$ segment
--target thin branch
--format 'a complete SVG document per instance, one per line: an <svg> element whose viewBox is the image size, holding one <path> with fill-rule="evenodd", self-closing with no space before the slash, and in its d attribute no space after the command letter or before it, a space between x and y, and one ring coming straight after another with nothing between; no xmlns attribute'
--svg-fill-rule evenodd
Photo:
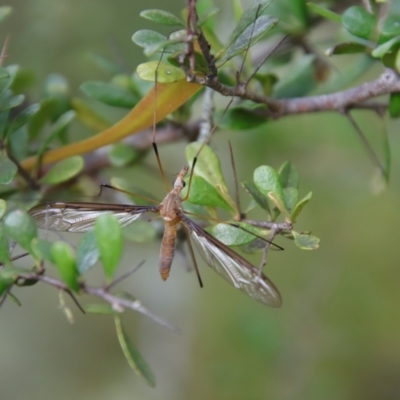
<svg viewBox="0 0 400 400"><path fill-rule="evenodd" d="M197 83L210 87L225 96L234 96L253 101L261 104L265 104L270 108L263 114L267 117L279 118L283 116L288 115L324 111L340 111L355 108L361 103L360 109L368 107L363 103L371 99L379 96L396 92L400 92L400 77L396 72L390 69L386 69L378 78L372 81L364 83L356 87L346 90L330 94L286 99L273 99L266 96L255 93L243 87L233 87L222 84L216 77L213 79L204 79L204 77L194 76L192 80Z"/></svg>
<svg viewBox="0 0 400 400"><path fill-rule="evenodd" d="M130 309L136 311L145 315L161 325L180 334L181 330L179 328L153 313L141 304L139 300L132 301L128 299L119 297L110 293L104 288L95 288L82 283L80 287L81 292L98 297L109 303L115 311L122 312L126 309ZM64 282L48 276L35 273L20 273L19 278L31 280L35 279L52 286L60 290L68 292L70 290Z"/></svg>

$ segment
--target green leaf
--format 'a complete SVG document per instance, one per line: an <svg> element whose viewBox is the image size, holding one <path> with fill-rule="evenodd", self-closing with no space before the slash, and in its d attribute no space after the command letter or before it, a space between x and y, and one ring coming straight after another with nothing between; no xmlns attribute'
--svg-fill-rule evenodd
<svg viewBox="0 0 400 400"><path fill-rule="evenodd" d="M47 261L54 263L54 261L52 255L52 247L53 243L47 240L39 238L34 238L31 243L31 247L33 255L38 259L40 260Z"/></svg>
<svg viewBox="0 0 400 400"><path fill-rule="evenodd" d="M225 53L220 61L218 61L218 66L220 66L230 59L241 53L247 49L247 48L252 46L261 39L261 37L274 27L279 21L277 18L266 15L261 15L255 22L247 27L237 38L237 39L228 46Z"/></svg>
<svg viewBox="0 0 400 400"><path fill-rule="evenodd" d="M5 230L3 224L0 224L0 263L3 264L7 264L11 263L9 253L10 250L9 245L9 241Z"/></svg>
<svg viewBox="0 0 400 400"><path fill-rule="evenodd" d="M4 20L4 19L10 15L13 10L12 7L8 6L0 6L0 22Z"/></svg>
<svg viewBox="0 0 400 400"><path fill-rule="evenodd" d="M341 16L329 10L314 3L308 2L307 4L310 8L313 11L317 14L325 18L335 22L342 23L342 19Z"/></svg>
<svg viewBox="0 0 400 400"><path fill-rule="evenodd" d="M7 69L2 67L0 67L0 80L3 79L5 79L9 77L9 73Z"/></svg>
<svg viewBox="0 0 400 400"><path fill-rule="evenodd" d="M341 43L333 46L328 49L325 51L325 55L330 56L334 55L353 54L360 53L364 53L368 52L372 48L365 45L353 42L344 42L346 43Z"/></svg>
<svg viewBox="0 0 400 400"><path fill-rule="evenodd" d="M116 167L122 167L127 165L134 161L140 155L139 151L135 149L135 148L124 143L120 142L113 145L108 155L111 164Z"/></svg>
<svg viewBox="0 0 400 400"><path fill-rule="evenodd" d="M400 117L400 93L391 93L390 96L389 109L389 113L391 117L392 118L396 118Z"/></svg>
<svg viewBox="0 0 400 400"><path fill-rule="evenodd" d="M7 204L5 200L4 199L0 199L0 222L5 214L7 208Z"/></svg>
<svg viewBox="0 0 400 400"><path fill-rule="evenodd" d="M289 162L286 162L280 167L279 172L281 183L283 188L293 187L294 188L298 188L299 186L299 175L297 169L293 164Z"/></svg>
<svg viewBox="0 0 400 400"><path fill-rule="evenodd" d="M0 100L4 100L5 97L7 97L6 95L8 90L11 86L19 69L20 68L16 65L10 65L5 68L8 74L8 77L0 80L0 96L4 98L0 99ZM9 92L8 92L8 93L12 94Z"/></svg>
<svg viewBox="0 0 400 400"><path fill-rule="evenodd" d="M389 13L389 14L384 22L382 27L381 30L381 34L389 38L391 38L400 34L399 14L395 13Z"/></svg>
<svg viewBox="0 0 400 400"><path fill-rule="evenodd" d="M240 130L254 129L268 122L267 117L258 115L252 110L242 107L234 107L226 111L221 120L222 111L215 113L215 120L218 121L218 126L223 129Z"/></svg>
<svg viewBox="0 0 400 400"><path fill-rule="evenodd" d="M235 210L234 213L238 213L237 208L235 203L230 196L223 176L219 159L213 151L207 144L202 149L200 155L198 156L194 171L194 175L199 176L206 180L209 184L215 188L223 198L230 206L231 210ZM186 147L186 157L189 164L191 167L193 164L193 160L197 153L200 149L202 144L198 142L193 142Z"/></svg>
<svg viewBox="0 0 400 400"><path fill-rule="evenodd" d="M51 128L50 134L48 136L45 140L43 140L37 152L38 159L40 158L46 150L47 146L56 138L61 136L65 131L67 127L72 121L75 117L75 112L71 110L66 112L60 116Z"/></svg>
<svg viewBox="0 0 400 400"><path fill-rule="evenodd" d="M240 226L235 226L228 224L224 223L220 223L216 225L211 229L211 234L223 243L229 246L241 246L249 243L255 240L257 237L252 234L253 233L259 236L264 236L269 235L270 231L268 230L257 228L248 224L244 223L234 223Z"/></svg>
<svg viewBox="0 0 400 400"><path fill-rule="evenodd" d="M213 186L200 176L193 176L192 183L188 200L191 203L211 207L219 207L229 212L233 211L231 206L221 195Z"/></svg>
<svg viewBox="0 0 400 400"><path fill-rule="evenodd" d="M274 86L278 81L279 80L277 75L272 73L268 73L260 74L262 73L258 73L254 76L256 80L261 83L263 92L266 96L270 96L272 94Z"/></svg>
<svg viewBox="0 0 400 400"><path fill-rule="evenodd" d="M87 103L82 100L78 98L73 98L71 101L73 109L76 113L76 116L79 121L87 127L95 132L100 132L110 127L110 123L104 118L90 107Z"/></svg>
<svg viewBox="0 0 400 400"><path fill-rule="evenodd" d="M142 377L145 381L150 387L155 387L156 383L155 381L155 377L149 366L146 362L133 344L130 340L125 331L122 324L120 317L116 316L114 317L118 339L124 355L127 361L130 366L138 376Z"/></svg>
<svg viewBox="0 0 400 400"><path fill-rule="evenodd" d="M200 27L206 23L207 23L209 19L215 15L220 12L220 9L216 7L211 7L199 15L197 26Z"/></svg>
<svg viewBox="0 0 400 400"><path fill-rule="evenodd" d="M81 172L84 166L84 161L82 156L73 156L59 162L52 167L40 180L41 183L48 184L58 184L67 181L75 176Z"/></svg>
<svg viewBox="0 0 400 400"><path fill-rule="evenodd" d="M242 14L239 20L237 25L231 34L228 40L229 46L238 40L240 36L243 36L243 33L250 28L250 32L252 30L255 23L256 18L262 15L266 8L270 5L271 1L258 1L258 2L245 10Z"/></svg>
<svg viewBox="0 0 400 400"><path fill-rule="evenodd" d="M29 138L33 139L37 138L47 121L48 120L52 119L53 113L56 107L57 101L55 98L45 98L40 101L39 106L39 110L33 115L29 121L28 128Z"/></svg>
<svg viewBox="0 0 400 400"><path fill-rule="evenodd" d="M121 67L113 60L111 60L108 58L100 54L94 53L91 56L96 65L104 71L112 74L113 75L120 74L122 71Z"/></svg>
<svg viewBox="0 0 400 400"><path fill-rule="evenodd" d="M392 48L397 48L400 42L400 35L399 35L382 44L372 51L371 55L376 58L381 58L387 54L388 53L392 51Z"/></svg>
<svg viewBox="0 0 400 400"><path fill-rule="evenodd" d="M285 216L286 220L290 220L290 216L289 211L288 211L284 202L284 196L282 196L282 197L275 192L272 191L268 193L268 197L279 211Z"/></svg>
<svg viewBox="0 0 400 400"><path fill-rule="evenodd" d="M310 192L301 200L297 203L291 215L291 220L293 223L296 222L298 216L306 204L311 200L312 196L312 192Z"/></svg>
<svg viewBox="0 0 400 400"><path fill-rule="evenodd" d="M95 226L95 234L101 262L102 262L106 277L110 280L113 276L116 269L122 253L123 241L122 229L116 218L111 214L105 214L96 219Z"/></svg>
<svg viewBox="0 0 400 400"><path fill-rule="evenodd" d="M53 261L57 267L57 268L62 280L66 283L69 288L75 292L79 292L78 273L76 268L75 255L73 250L71 246L65 242L59 241L54 242L51 248L51 254Z"/></svg>
<svg viewBox="0 0 400 400"><path fill-rule="evenodd" d="M146 221L141 220L137 220L133 223L123 228L123 235L125 239L132 241L136 243L145 243L150 241L157 237L157 230L154 225Z"/></svg>
<svg viewBox="0 0 400 400"><path fill-rule="evenodd" d="M155 61L151 61L146 63L138 65L136 72L141 79L154 82L157 76L157 82L162 83L172 83L181 80L186 79L186 74L182 69L178 68L166 63L162 62Z"/></svg>
<svg viewBox="0 0 400 400"><path fill-rule="evenodd" d="M118 313L112 308L113 307L109 304L84 304L84 309L86 313L98 314L107 315L114 315Z"/></svg>
<svg viewBox="0 0 400 400"><path fill-rule="evenodd" d="M44 83L44 88L46 95L51 96L68 96L69 88L68 82L66 78L62 75L60 74L54 73L49 75L46 79Z"/></svg>
<svg viewBox="0 0 400 400"><path fill-rule="evenodd" d="M34 85L36 78L35 74L32 69L24 68L19 68L10 87L11 91L14 93L22 93L27 91Z"/></svg>
<svg viewBox="0 0 400 400"><path fill-rule="evenodd" d="M257 187L254 183L249 181L250 182L243 182L242 184L246 190L260 207L267 211L270 215L270 210L267 198L259 191Z"/></svg>
<svg viewBox="0 0 400 400"><path fill-rule="evenodd" d="M86 95L110 106L128 108L132 108L136 105L138 101L138 97L128 90L111 83L100 82L92 81L85 82L79 87Z"/></svg>
<svg viewBox="0 0 400 400"><path fill-rule="evenodd" d="M16 164L9 159L5 150L0 150L0 184L7 185L11 183L15 176L18 170Z"/></svg>
<svg viewBox="0 0 400 400"><path fill-rule="evenodd" d="M31 245L32 239L37 236L37 229L35 224L29 215L25 212L21 210L15 210L7 215L4 221L5 230L10 237L18 243L21 247L29 252L31 249Z"/></svg>
<svg viewBox="0 0 400 400"><path fill-rule="evenodd" d="M257 188L263 196L267 197L270 192L276 192L280 198L283 199L283 193L281 181L280 177L276 170L271 167L267 166L260 166L254 171L253 178L255 184Z"/></svg>
<svg viewBox="0 0 400 400"><path fill-rule="evenodd" d="M40 105L38 104L33 104L23 110L13 121L8 132L8 136L9 135L16 131L28 122L33 115L40 109Z"/></svg>
<svg viewBox="0 0 400 400"><path fill-rule="evenodd" d="M359 6L352 6L345 11L342 16L342 23L346 30L355 36L365 39L369 39L375 27L376 21L376 17L372 14L366 11L363 7Z"/></svg>
<svg viewBox="0 0 400 400"><path fill-rule="evenodd" d="M95 234L94 230L89 230L91 231L86 232L80 241L77 248L77 269L81 275L85 273L98 262L100 256Z"/></svg>
<svg viewBox="0 0 400 400"><path fill-rule="evenodd" d="M144 18L160 24L171 26L177 26L175 25L185 26L185 24L177 17L171 13L168 12L163 10L155 9L152 9L148 10L144 10L140 12L140 16Z"/></svg>
<svg viewBox="0 0 400 400"><path fill-rule="evenodd" d="M8 97L3 97L0 101L0 112L4 112L5 111L16 107L22 104L25 99L24 95L21 94L19 95Z"/></svg>
<svg viewBox="0 0 400 400"><path fill-rule="evenodd" d="M290 213L292 212L296 205L298 200L298 189L294 187L285 187L287 188L283 188L283 197L285 208Z"/></svg>
<svg viewBox="0 0 400 400"><path fill-rule="evenodd" d="M139 46L144 48L147 55L154 53L156 51L162 51L168 54L174 54L181 53L185 48L185 44L180 36L177 39L176 37L168 39L166 36L159 33L155 31L144 29L146 30L140 30L134 33L132 37L132 41Z"/></svg>
<svg viewBox="0 0 400 400"><path fill-rule="evenodd" d="M139 46L145 48L159 44L160 42L164 42L168 38L166 36L158 32L152 30L144 29L145 30L140 30L134 33L132 37L132 41Z"/></svg>
<svg viewBox="0 0 400 400"><path fill-rule="evenodd" d="M315 69L315 55L306 55L296 62L291 64L284 77L279 80L274 87L273 97L278 98L282 98L299 97L304 95L311 91L316 86Z"/></svg>
<svg viewBox="0 0 400 400"><path fill-rule="evenodd" d="M0 296L2 296L4 292L6 292L14 283L18 276L18 272L17 271L13 269L8 267L3 267L5 268L0 269Z"/></svg>
<svg viewBox="0 0 400 400"><path fill-rule="evenodd" d="M292 232L294 239L296 245L300 248L306 250L315 250L319 248L320 239L314 236L306 234L302 234L292 230Z"/></svg>
<svg viewBox="0 0 400 400"><path fill-rule="evenodd" d="M22 306L22 304L19 299L10 292L7 295L8 298L12 301L19 306Z"/></svg>

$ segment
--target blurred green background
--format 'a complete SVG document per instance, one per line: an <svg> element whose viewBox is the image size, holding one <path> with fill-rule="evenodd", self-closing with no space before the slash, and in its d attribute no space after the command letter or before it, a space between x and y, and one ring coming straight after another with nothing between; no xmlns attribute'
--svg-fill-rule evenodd
<svg viewBox="0 0 400 400"><path fill-rule="evenodd" d="M1 310L0 341L0 396L1 400L22 399L141 399L145 400L172 399L399 399L400 395L399 239L400 213L398 121L387 121L393 156L392 176L389 188L380 195L373 195L370 190L374 169L349 123L339 115L322 113L288 118L267 125L257 131L219 133L212 145L222 158L225 172L230 177L227 141L232 141L240 181L248 180L257 166L267 164L277 168L286 160L293 162L300 172L302 195L313 190L313 199L298 221L297 230L310 230L321 239L320 250L312 252L301 251L284 241L286 251L270 254L266 272L280 289L285 304L278 310L269 309L230 287L199 260L205 288L199 290L194 273L186 274L176 260L170 278L165 284L158 276L157 265L159 245L152 243L127 248L124 255L125 269L146 258L146 265L123 285L153 311L181 327L184 334L176 335L140 315L129 314L125 320L134 341L156 374L158 387L150 389L130 370L119 348L112 320L103 316L82 315L73 307L77 324L70 326L58 308L58 295L54 289L45 286L15 291L24 307L7 302ZM67 77L73 91L79 94L79 84L86 80L106 80L110 77L92 61L92 53L121 57L129 71L146 58L130 40L135 30L156 27L137 16L142 9L161 8L177 13L185 5L180 1L72 0L11 0L15 12L0 28L2 41L10 33L7 63L14 63L34 69L38 77L33 97L40 92L43 79L54 71ZM184 165L184 144L173 144L159 148L169 179ZM371 140L381 132L382 122L375 116L360 112L354 114ZM132 179L137 185L148 184L149 174L142 168L132 168ZM229 29L230 15L228 10L222 15L221 30ZM164 194L161 183L149 189L161 198ZM155 165L154 156L150 154L146 163Z"/></svg>

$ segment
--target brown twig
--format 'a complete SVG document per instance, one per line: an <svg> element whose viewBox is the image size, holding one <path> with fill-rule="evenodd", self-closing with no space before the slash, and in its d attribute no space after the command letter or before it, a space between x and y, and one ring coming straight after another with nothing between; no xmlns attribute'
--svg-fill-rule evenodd
<svg viewBox="0 0 400 400"><path fill-rule="evenodd" d="M235 96L258 103L267 105L269 109L263 113L267 117L279 118L284 116L305 113L325 111L341 111L349 109L354 109L359 107L363 109L369 108L374 109L365 102L379 96L396 92L400 92L400 77L396 72L390 69L386 69L378 78L372 81L364 83L356 87L346 90L330 94L304 97L299 98L275 99L250 91L246 88L242 87L233 87L222 84L217 78L204 80L204 77L193 76L193 81L210 87L225 96Z"/></svg>
<svg viewBox="0 0 400 400"><path fill-rule="evenodd" d="M122 312L126 309L136 311L145 315L161 325L171 330L179 333L180 329L153 313L141 304L142 303L138 300L133 301L125 298L119 297L111 293L105 288L102 287L98 288L86 285L85 283L81 283L80 288L81 293L85 293L100 298L109 303L116 312ZM31 280L38 280L65 292L69 292L69 289L65 283L59 280L46 275L43 275L35 273L20 273L19 278Z"/></svg>

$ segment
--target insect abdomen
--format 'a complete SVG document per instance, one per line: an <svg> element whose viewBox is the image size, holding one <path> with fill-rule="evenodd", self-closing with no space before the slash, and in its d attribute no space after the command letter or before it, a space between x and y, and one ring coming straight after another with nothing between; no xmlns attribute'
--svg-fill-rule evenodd
<svg viewBox="0 0 400 400"><path fill-rule="evenodd" d="M164 282L168 278L172 262L174 257L175 247L175 241L177 233L177 225L170 225L166 224L160 250L159 265L160 274Z"/></svg>

